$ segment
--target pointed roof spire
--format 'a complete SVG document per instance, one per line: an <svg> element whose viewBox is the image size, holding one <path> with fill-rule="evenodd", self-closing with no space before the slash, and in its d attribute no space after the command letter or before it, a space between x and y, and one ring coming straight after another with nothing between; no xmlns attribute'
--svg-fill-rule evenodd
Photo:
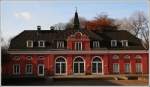
<svg viewBox="0 0 150 87"><path fill-rule="evenodd" d="M77 6L76 9L74 20L74 27L75 29L79 29L80 25L78 15L77 10Z"/></svg>

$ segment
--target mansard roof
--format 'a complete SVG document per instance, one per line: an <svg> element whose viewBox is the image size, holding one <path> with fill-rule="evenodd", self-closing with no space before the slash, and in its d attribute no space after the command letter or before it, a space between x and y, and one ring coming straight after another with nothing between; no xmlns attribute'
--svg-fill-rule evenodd
<svg viewBox="0 0 150 87"><path fill-rule="evenodd" d="M25 30L21 33L12 39L10 45L9 50L14 49L21 49L28 50L41 49L46 50L55 49L56 41L60 40L65 41L65 47L66 45L67 37L74 33L78 31L85 34L89 37L90 41L94 41L96 40L100 41L100 44L102 44L101 48L109 49L125 49L129 50L130 49L134 50L139 49L137 50L144 49L144 48L141 43L140 39L137 38L130 33L124 30L107 31L101 32L94 32L89 30L83 29L78 30L74 29L69 29L65 30L39 30L41 31L35 30ZM117 41L124 40L128 40L129 46L124 48L121 47L121 48L119 46L114 48L111 48L110 43L111 40L119 40ZM34 48L27 48L26 45L26 41L29 40L33 40L34 44L38 44L36 43L40 40L44 40L46 45L46 47L44 48L40 48L37 46L32 47Z"/></svg>

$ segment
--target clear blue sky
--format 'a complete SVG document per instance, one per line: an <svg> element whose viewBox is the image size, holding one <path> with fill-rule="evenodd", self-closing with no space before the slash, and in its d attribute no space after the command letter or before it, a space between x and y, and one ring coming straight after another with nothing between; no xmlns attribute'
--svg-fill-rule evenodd
<svg viewBox="0 0 150 87"><path fill-rule="evenodd" d="M125 17L129 17L130 15L136 11L144 11L147 15L148 11L148 5L147 0L83 0L85 1L77 0L67 0L63 1L57 0L54 1L50 0L27 0L21 1L15 0L9 1L11 0L5 0L1 1L1 29L2 37L6 40L7 40L11 37L13 37L18 34L24 30L35 30L37 25L41 25L42 27L42 29L49 29L49 26L62 22L63 23L69 22L67 21L74 16L75 8L76 6L78 9L79 16L85 17L85 18L89 20L94 18L96 15L102 13L100 12L105 12L112 18L116 18L120 19Z"/></svg>

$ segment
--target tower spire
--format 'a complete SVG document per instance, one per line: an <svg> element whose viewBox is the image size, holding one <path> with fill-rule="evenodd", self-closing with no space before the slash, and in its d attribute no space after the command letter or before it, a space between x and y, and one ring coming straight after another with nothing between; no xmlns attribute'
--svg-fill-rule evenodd
<svg viewBox="0 0 150 87"><path fill-rule="evenodd" d="M79 29L80 25L78 15L77 10L77 6L76 9L74 20L74 29Z"/></svg>

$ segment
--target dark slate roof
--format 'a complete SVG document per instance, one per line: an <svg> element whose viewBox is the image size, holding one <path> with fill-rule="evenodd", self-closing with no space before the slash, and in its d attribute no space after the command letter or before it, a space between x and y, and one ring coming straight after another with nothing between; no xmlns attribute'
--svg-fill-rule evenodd
<svg viewBox="0 0 150 87"><path fill-rule="evenodd" d="M25 30L18 35L12 39L10 45L9 50L14 50L12 49L19 50L38 50L36 49L43 50L56 50L56 42L57 40L61 40L65 41L65 48L66 46L66 41L68 36L78 31L79 31L87 35L91 41L95 40L99 40L101 43L99 44L102 44L101 48L110 49L118 49L123 50L121 49L134 50L139 50L144 49L144 48L141 43L140 39L137 38L128 32L124 30L109 31L99 32L95 32L84 29L68 29L66 30L39 30L41 31L35 30ZM112 48L110 46L110 40L128 40L129 44L129 46L124 48L120 47ZM34 48L27 48L26 45L26 41L28 40L33 40L35 45L36 43L37 45L37 41L40 40L45 40L46 42L46 47L44 48L40 48L37 46L32 47ZM66 48L65 49L66 51Z"/></svg>

